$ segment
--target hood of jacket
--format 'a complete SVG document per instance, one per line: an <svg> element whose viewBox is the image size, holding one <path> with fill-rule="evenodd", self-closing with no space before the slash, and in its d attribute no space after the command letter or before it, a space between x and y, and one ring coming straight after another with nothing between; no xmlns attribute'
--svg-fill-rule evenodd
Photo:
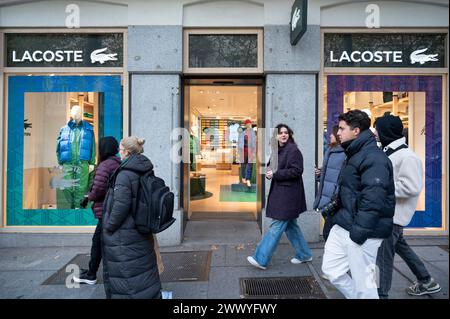
<svg viewBox="0 0 450 319"><path fill-rule="evenodd" d="M376 120L375 125L378 135L380 141L383 147L387 146L393 142L403 137L404 137L403 132L403 125L400 117L391 115L387 115L382 117L381 117Z"/></svg>
<svg viewBox="0 0 450 319"><path fill-rule="evenodd" d="M149 159L145 156L141 154L136 154L138 155L133 155L131 156L123 162L120 168L122 170L128 170L133 171L139 174L142 174L147 172L153 170L153 165Z"/></svg>

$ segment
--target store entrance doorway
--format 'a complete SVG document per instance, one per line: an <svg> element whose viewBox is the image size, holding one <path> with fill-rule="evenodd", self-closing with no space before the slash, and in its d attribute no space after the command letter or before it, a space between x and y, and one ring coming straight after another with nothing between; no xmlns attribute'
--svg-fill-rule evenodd
<svg viewBox="0 0 450 319"><path fill-rule="evenodd" d="M261 146L258 142L258 129L263 127L262 108L262 79L186 79L184 83L184 106L183 110L185 130L189 131L189 163L183 163L183 195L185 215L185 220L223 219L257 221L261 223L262 189L261 175L257 173L260 167L258 155Z"/></svg>

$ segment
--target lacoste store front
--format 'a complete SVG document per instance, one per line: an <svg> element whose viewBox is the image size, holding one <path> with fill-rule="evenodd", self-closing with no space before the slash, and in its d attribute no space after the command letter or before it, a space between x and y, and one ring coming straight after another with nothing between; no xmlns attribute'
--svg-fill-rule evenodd
<svg viewBox="0 0 450 319"><path fill-rule="evenodd" d="M448 80L447 57L447 42L448 30L413 30L409 31L381 30L368 32L357 29L343 32L337 29L322 29L323 57L323 117L324 149L329 134L340 113L355 109L360 109L368 113L372 121L388 112L401 118L404 126L404 133L408 144L422 160L424 172L424 183L414 217L408 227L409 234L444 234L448 229L448 199L447 194L448 172L448 128L447 91Z"/></svg>
<svg viewBox="0 0 450 319"><path fill-rule="evenodd" d="M80 201L88 189L98 158L98 141L104 136L113 136L120 141L125 130L123 83L125 79L124 44L126 33L122 30L88 30L81 32L36 29L35 30L3 30L1 39L5 45L4 68L3 134L4 138L3 162L3 227L12 229L39 228L45 227L49 231L68 226L91 226L96 224L91 209L80 209ZM74 143L73 139L79 139L81 143Z"/></svg>

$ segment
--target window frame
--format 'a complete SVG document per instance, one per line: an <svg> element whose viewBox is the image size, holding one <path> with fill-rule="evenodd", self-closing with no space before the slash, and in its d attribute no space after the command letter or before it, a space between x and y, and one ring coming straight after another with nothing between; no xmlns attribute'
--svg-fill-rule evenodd
<svg viewBox="0 0 450 319"><path fill-rule="evenodd" d="M263 29L183 29L183 73L188 74L259 74L263 73ZM189 35L215 35L217 34L234 35L257 35L257 67L253 68L249 67L235 68L224 68L220 67L214 68L203 68L189 67Z"/></svg>

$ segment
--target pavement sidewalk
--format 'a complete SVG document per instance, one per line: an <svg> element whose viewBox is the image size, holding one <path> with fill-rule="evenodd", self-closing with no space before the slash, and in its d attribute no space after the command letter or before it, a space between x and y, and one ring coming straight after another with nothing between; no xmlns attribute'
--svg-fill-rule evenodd
<svg viewBox="0 0 450 319"><path fill-rule="evenodd" d="M173 299L240 299L239 277L272 277L313 276L328 298L339 299L344 298L329 282L320 277L324 242L310 244L313 254L313 262L293 266L290 262L294 252L289 244L281 243L275 253L267 270L263 271L252 266L247 262L246 257L254 251L259 235L255 237L255 223L236 222L228 226L220 223L198 222L189 226L185 233L185 239L182 245L171 247L161 247L161 252L204 250L212 250L211 266L208 281L163 282L163 290L172 291ZM67 288L63 285L41 285L44 281L67 263L76 255L82 253L89 253L90 246L76 246L72 247L18 247L0 248L0 299L101 299L105 298L103 285L82 285L78 288ZM405 263L396 255L391 294L391 299L448 299L448 278L449 268L448 237L410 237L406 239L424 262L429 271L442 287L442 291L431 296L413 297L406 294L405 290L415 279Z"/></svg>

